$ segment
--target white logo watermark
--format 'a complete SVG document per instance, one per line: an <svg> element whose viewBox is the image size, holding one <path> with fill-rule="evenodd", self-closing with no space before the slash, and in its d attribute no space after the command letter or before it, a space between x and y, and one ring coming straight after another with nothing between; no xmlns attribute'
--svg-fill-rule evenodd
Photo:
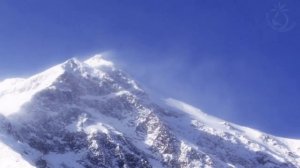
<svg viewBox="0 0 300 168"><path fill-rule="evenodd" d="M270 11L266 13L266 19L269 26L274 30L280 32L286 32L292 30L296 25L297 24L293 21L291 21L288 14L289 10L286 5L279 2L278 3L274 5L274 6Z"/></svg>

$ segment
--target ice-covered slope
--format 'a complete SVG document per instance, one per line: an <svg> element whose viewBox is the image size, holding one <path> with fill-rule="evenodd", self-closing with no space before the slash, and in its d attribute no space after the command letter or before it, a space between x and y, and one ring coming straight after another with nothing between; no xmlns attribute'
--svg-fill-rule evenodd
<svg viewBox="0 0 300 168"><path fill-rule="evenodd" d="M0 83L0 167L49 167L78 168L85 167L89 168L108 167L183 167L197 168L202 167L268 167L272 168L279 167L295 168L300 167L300 141L272 136L259 131L244 127L207 115L200 110L183 102L171 98L161 102L154 101L139 87L137 83L126 74L115 67L113 63L104 59L99 54L85 61L80 61L76 59L71 59L41 73L25 79L8 79Z"/></svg>

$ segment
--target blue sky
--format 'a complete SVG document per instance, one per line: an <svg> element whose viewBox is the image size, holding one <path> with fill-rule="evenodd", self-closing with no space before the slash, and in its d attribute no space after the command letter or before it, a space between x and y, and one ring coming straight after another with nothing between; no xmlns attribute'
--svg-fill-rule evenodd
<svg viewBox="0 0 300 168"><path fill-rule="evenodd" d="M73 56L81 57L97 53L103 53L126 70L147 88L164 96L177 98L200 108L207 113L244 125L256 128L276 135L300 138L300 57L299 43L300 37L300 0L292 0L241 1L233 0L175 0L163 1L153 0L149 1L133 0L91 0L87 1L77 0L53 0L49 1L27 0L1 0L0 5L0 79L17 76L26 76L40 71L50 66L61 62Z"/></svg>

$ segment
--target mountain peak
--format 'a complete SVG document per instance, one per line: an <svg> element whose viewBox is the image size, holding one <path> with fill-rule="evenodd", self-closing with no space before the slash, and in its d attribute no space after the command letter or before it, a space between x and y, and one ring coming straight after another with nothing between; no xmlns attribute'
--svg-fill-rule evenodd
<svg viewBox="0 0 300 168"><path fill-rule="evenodd" d="M79 168L92 167L130 167L135 168L140 167L149 168L154 167L161 168L186 167L193 168L204 167L208 168L217 167L223 168L228 167L295 168L300 167L300 140L296 140L277 137L252 129L231 123L206 114L199 109L188 104L175 99L168 99L164 102L154 101L142 90L138 87L134 80L121 71L115 68L112 62L106 60L100 55L96 55L82 62L75 58L70 59L45 71L25 79L11 79L0 83L0 167L74 167Z"/></svg>
<svg viewBox="0 0 300 168"><path fill-rule="evenodd" d="M89 66L97 68L100 67L113 67L114 65L111 61L105 60L101 54L97 54L84 61L84 63L88 64Z"/></svg>

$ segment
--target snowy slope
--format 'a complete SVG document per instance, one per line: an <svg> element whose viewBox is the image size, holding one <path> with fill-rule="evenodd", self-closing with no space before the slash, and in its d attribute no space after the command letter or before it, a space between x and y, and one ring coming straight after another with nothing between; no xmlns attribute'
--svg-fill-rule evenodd
<svg viewBox="0 0 300 168"><path fill-rule="evenodd" d="M234 144L240 143L246 148L257 153L262 151L272 156L282 162L288 161L293 163L300 168L300 140L296 140L277 137L249 128L237 125L208 115L204 113L200 110L192 106L180 101L173 99L167 99L166 102L171 107L179 110L185 112L185 116L180 116L182 122L184 119L181 118L188 118L187 121L192 123L195 128L226 139ZM178 122L179 123L176 127L182 124L182 128L186 128L186 123ZM172 123L176 123L176 119ZM189 135L181 135L186 137ZM191 140L194 138L190 136ZM237 151L235 154L239 153ZM251 157L250 155L246 157Z"/></svg>
<svg viewBox="0 0 300 168"><path fill-rule="evenodd" d="M188 167L192 168L205 167L267 167L271 168L278 167L296 168L300 166L300 140L277 137L249 128L237 125L209 115L194 107L183 102L173 99L169 99L159 102L152 100L139 85L124 72L116 68L113 63L104 59L99 54L82 62L74 58L31 77L22 79L7 79L0 83L0 168L19 167L25 168L30 167L94 168L103 167Z"/></svg>

